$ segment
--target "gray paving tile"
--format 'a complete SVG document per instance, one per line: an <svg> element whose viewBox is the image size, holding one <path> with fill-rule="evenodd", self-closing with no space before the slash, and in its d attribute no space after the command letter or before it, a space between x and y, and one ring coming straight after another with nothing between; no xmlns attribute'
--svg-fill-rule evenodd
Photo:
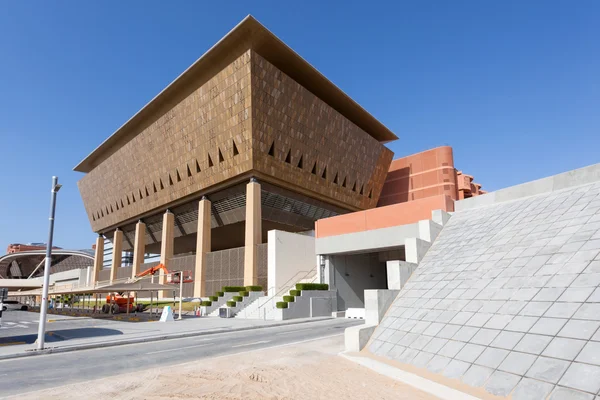
<svg viewBox="0 0 600 400"><path fill-rule="evenodd" d="M569 320L566 324L561 330L558 334L558 336L571 338L582 339L590 339L592 336L600 326L600 321Z"/></svg>
<svg viewBox="0 0 600 400"><path fill-rule="evenodd" d="M586 363L593 364L600 367L600 342L590 342L585 345L583 349L579 354L576 359L577 362L581 362Z"/></svg>
<svg viewBox="0 0 600 400"><path fill-rule="evenodd" d="M543 315L553 304L552 302L545 302L531 301L521 310L520 315L527 316L532 316L539 317Z"/></svg>
<svg viewBox="0 0 600 400"><path fill-rule="evenodd" d="M421 368L425 368L434 356L434 354L423 351L421 351L418 355L413 358L411 363L416 366Z"/></svg>
<svg viewBox="0 0 600 400"><path fill-rule="evenodd" d="M447 339L439 338L434 338L422 349L425 351L431 353L437 353L448 341Z"/></svg>
<svg viewBox="0 0 600 400"><path fill-rule="evenodd" d="M555 318L551 318L541 317L536 323L529 331L529 333L541 334L550 335L556 335L565 324L567 321L567 319Z"/></svg>
<svg viewBox="0 0 600 400"><path fill-rule="evenodd" d="M500 332L500 330L481 328L475 335L471 340L471 343L488 346Z"/></svg>
<svg viewBox="0 0 600 400"><path fill-rule="evenodd" d="M580 319L584 319L591 320L600 321L600 303L586 303L581 306L575 314L573 318Z"/></svg>
<svg viewBox="0 0 600 400"><path fill-rule="evenodd" d="M567 361L540 356L526 373L525 376L551 383L557 383L561 378L571 363Z"/></svg>
<svg viewBox="0 0 600 400"><path fill-rule="evenodd" d="M600 273L582 273L572 282L571 287L582 287L595 288L600 285Z"/></svg>
<svg viewBox="0 0 600 400"><path fill-rule="evenodd" d="M462 381L467 384L474 387L479 387L483 386L494 370L490 368L485 367L476 365L472 365L469 369L461 378Z"/></svg>
<svg viewBox="0 0 600 400"><path fill-rule="evenodd" d="M452 325L448 324L439 331L437 335L438 337L450 339L451 338L456 334L461 327L461 325Z"/></svg>
<svg viewBox="0 0 600 400"><path fill-rule="evenodd" d="M579 353L587 341L581 340L555 337L550 343L543 352L542 355L549 357L559 358L564 360L573 361Z"/></svg>
<svg viewBox="0 0 600 400"><path fill-rule="evenodd" d="M600 367L586 364L576 363L577 362L571 364L567 371L561 379L559 385L587 392L596 393L600 390Z"/></svg>
<svg viewBox="0 0 600 400"><path fill-rule="evenodd" d="M557 302L552 305L544 315L544 317L565 318L571 318L582 304L583 303L567 302Z"/></svg>
<svg viewBox="0 0 600 400"><path fill-rule="evenodd" d="M444 356L452 358L454 358L459 351L465 346L465 343L457 341L449 340L438 352L438 354Z"/></svg>
<svg viewBox="0 0 600 400"><path fill-rule="evenodd" d="M594 400L594 396L591 394L567 388L557 386L548 398L548 400Z"/></svg>
<svg viewBox="0 0 600 400"><path fill-rule="evenodd" d="M521 332L527 332L535 325L539 318L537 317L519 316L515 316L511 322L505 327L505 331L506 330Z"/></svg>
<svg viewBox="0 0 600 400"><path fill-rule="evenodd" d="M438 373L442 372L450 362L451 360L450 358L438 355L435 355L431 360L427 366L427 369L431 371L431 372Z"/></svg>
<svg viewBox="0 0 600 400"><path fill-rule="evenodd" d="M529 354L517 352L510 352L498 367L498 369L507 372L513 373L519 375L524 375L534 362L536 360L537 356Z"/></svg>
<svg viewBox="0 0 600 400"><path fill-rule="evenodd" d="M506 331L502 331L494 340L490 345L492 347L496 347L508 350L512 350L520 340L524 337L525 333Z"/></svg>
<svg viewBox="0 0 600 400"><path fill-rule="evenodd" d="M409 347L414 349L421 350L427 345L432 338L432 337L424 335L420 335L417 339L412 342Z"/></svg>
<svg viewBox="0 0 600 400"><path fill-rule="evenodd" d="M443 375L452 378L456 379L462 377L472 364L466 362L460 361L455 359L450 362L443 371Z"/></svg>
<svg viewBox="0 0 600 400"><path fill-rule="evenodd" d="M472 363L479 357L486 347L470 343L464 346L458 353L455 357L456 359L467 362Z"/></svg>
<svg viewBox="0 0 600 400"><path fill-rule="evenodd" d="M487 347L483 352L477 359L475 362L476 364L493 368L497 368L502 362L507 355L508 355L509 351L502 349L493 348Z"/></svg>
<svg viewBox="0 0 600 400"><path fill-rule="evenodd" d="M472 338L479 330L481 328L465 326L460 329L457 332L452 338L452 339L461 341L465 342L469 342Z"/></svg>
<svg viewBox="0 0 600 400"><path fill-rule="evenodd" d="M564 288L542 288L533 299L535 301L551 301L549 302L555 301L559 298L566 289Z"/></svg>
<svg viewBox="0 0 600 400"><path fill-rule="evenodd" d="M510 315L506 315L498 314L497 315L493 315L487 322L484 326L484 328L495 329L503 329L512 321L514 317Z"/></svg>
<svg viewBox="0 0 600 400"><path fill-rule="evenodd" d="M508 396L510 393L521 379L519 376L512 374L500 371L495 371L488 379L485 385L485 389L489 392L495 395L500 396Z"/></svg>
<svg viewBox="0 0 600 400"><path fill-rule="evenodd" d="M595 288L567 288L563 294L559 297L558 301L563 302L583 302L591 295Z"/></svg>
<svg viewBox="0 0 600 400"><path fill-rule="evenodd" d="M545 399L554 387L554 385L529 378L523 378L517 385L514 390L511 397L512 400L532 400Z"/></svg>

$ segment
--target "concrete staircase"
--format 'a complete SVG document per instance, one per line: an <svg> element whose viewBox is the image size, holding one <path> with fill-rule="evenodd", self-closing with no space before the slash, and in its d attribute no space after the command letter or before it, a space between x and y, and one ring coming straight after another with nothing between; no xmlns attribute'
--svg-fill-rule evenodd
<svg viewBox="0 0 600 400"><path fill-rule="evenodd" d="M249 292L249 295L243 298L243 301L237 302L235 307L229 307L225 303L219 307L220 308L224 306L232 309L232 314L236 315L239 311L244 309L248 305L264 297L264 293L262 292ZM219 310L218 308L211 312L208 316L219 316ZM239 294L234 293L235 296Z"/></svg>
<svg viewBox="0 0 600 400"><path fill-rule="evenodd" d="M248 306L242 309L236 314L235 318L246 319L252 319L275 320L277 312L276 305L277 302L283 301L283 296L288 294L290 290L295 288L295 283L314 283L317 279L317 275L315 272L315 275L301 279L297 282L295 282L284 290L280 290L275 296L267 296L261 297L248 304Z"/></svg>

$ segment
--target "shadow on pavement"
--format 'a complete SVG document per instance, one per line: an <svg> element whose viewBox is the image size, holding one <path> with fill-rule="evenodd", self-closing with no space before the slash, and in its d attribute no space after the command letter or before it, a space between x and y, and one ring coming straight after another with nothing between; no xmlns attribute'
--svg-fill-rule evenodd
<svg viewBox="0 0 600 400"><path fill-rule="evenodd" d="M45 341L50 343L53 342L59 342L72 339L122 335L122 331L114 329L89 327L85 328L81 328L50 331L45 334ZM33 344L37 339L37 334L28 334L24 335L19 335L4 337L0 338L0 346L4 346L22 344Z"/></svg>

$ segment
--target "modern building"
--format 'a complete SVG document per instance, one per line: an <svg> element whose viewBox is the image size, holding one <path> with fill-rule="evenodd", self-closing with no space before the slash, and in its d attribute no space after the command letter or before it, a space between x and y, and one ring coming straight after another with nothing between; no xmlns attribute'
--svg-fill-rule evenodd
<svg viewBox="0 0 600 400"><path fill-rule="evenodd" d="M195 282L184 289L187 296L199 297L212 294L225 285L268 285L267 231L301 232L311 230L318 219L374 208L378 202L393 154L384 144L398 137L252 17L248 16L214 46L74 168L85 175L78 183L92 229L98 233L94 280L112 280L139 272L146 253L160 254L160 262L171 268L193 269ZM105 237L113 244L112 268L102 270ZM123 251L133 251L132 267L121 268Z"/></svg>

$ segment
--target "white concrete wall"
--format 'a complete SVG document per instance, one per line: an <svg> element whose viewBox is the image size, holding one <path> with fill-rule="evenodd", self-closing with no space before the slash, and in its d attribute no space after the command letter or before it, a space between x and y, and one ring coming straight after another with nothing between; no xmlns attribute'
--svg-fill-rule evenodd
<svg viewBox="0 0 600 400"><path fill-rule="evenodd" d="M459 211L487 206L493 204L531 196L575 187L595 182L600 181L600 164L595 164L589 166L548 177L498 190L487 194L473 197L455 202L455 211Z"/></svg>
<svg viewBox="0 0 600 400"><path fill-rule="evenodd" d="M280 291L288 288L307 276L317 272L315 246L315 238L308 233L299 234L276 230L272 230L268 232L268 295L272 296L276 294Z"/></svg>

